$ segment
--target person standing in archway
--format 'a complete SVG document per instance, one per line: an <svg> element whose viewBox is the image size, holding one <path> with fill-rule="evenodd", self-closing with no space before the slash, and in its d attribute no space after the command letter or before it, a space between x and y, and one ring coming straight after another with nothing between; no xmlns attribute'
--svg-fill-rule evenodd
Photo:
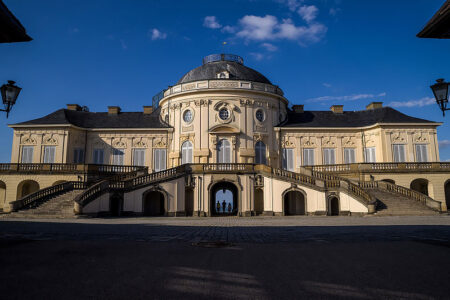
<svg viewBox="0 0 450 300"><path fill-rule="evenodd" d="M228 203L228 213L231 214L232 208L231 203Z"/></svg>
<svg viewBox="0 0 450 300"><path fill-rule="evenodd" d="M227 201L223 200L222 205L223 213L226 213L226 202Z"/></svg>
<svg viewBox="0 0 450 300"><path fill-rule="evenodd" d="M217 201L216 208L217 213L220 213L221 205L219 201Z"/></svg>

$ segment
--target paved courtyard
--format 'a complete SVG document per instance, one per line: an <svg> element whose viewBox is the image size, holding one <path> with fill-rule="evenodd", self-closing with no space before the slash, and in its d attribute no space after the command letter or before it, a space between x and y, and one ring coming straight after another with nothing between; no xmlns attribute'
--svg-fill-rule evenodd
<svg viewBox="0 0 450 300"><path fill-rule="evenodd" d="M322 217L182 218L131 218L24 220L6 218L0 221L0 281L5 288L2 293L2 299L73 299L88 298L115 299L132 298L145 299L272 299L315 298L378 298L448 299L450 292L449 282L450 256L450 216L418 217Z"/></svg>

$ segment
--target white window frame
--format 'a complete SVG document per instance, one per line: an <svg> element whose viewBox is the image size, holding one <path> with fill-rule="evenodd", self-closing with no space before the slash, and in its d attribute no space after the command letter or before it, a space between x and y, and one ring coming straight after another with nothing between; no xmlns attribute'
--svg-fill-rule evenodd
<svg viewBox="0 0 450 300"><path fill-rule="evenodd" d="M303 165L306 166L313 165L315 164L314 159L314 148L304 148L303 151Z"/></svg>
<svg viewBox="0 0 450 300"><path fill-rule="evenodd" d="M376 147L366 147L364 150L364 154L365 162L368 163L376 163Z"/></svg>
<svg viewBox="0 0 450 300"><path fill-rule="evenodd" d="M181 149L182 154L181 157L181 164L184 164L193 163L193 145L191 141L187 141L183 142Z"/></svg>
<svg viewBox="0 0 450 300"><path fill-rule="evenodd" d="M255 163L258 164L267 164L266 153L266 146L264 142L260 141L258 141L255 145Z"/></svg>
<svg viewBox="0 0 450 300"><path fill-rule="evenodd" d="M113 148L112 155L112 165L124 165L124 163L125 149L120 148Z"/></svg>
<svg viewBox="0 0 450 300"><path fill-rule="evenodd" d="M55 163L56 146L44 146L43 157L43 163L50 164Z"/></svg>
<svg viewBox="0 0 450 300"><path fill-rule="evenodd" d="M137 148L133 149L133 165L136 166L145 166L145 148Z"/></svg>
<svg viewBox="0 0 450 300"><path fill-rule="evenodd" d="M93 151L93 159L92 159L94 164L104 164L104 149L102 148L95 148Z"/></svg>
<svg viewBox="0 0 450 300"><path fill-rule="evenodd" d="M282 165L283 169L290 171L294 171L294 149L292 148L283 148L282 151Z"/></svg>
<svg viewBox="0 0 450 300"><path fill-rule="evenodd" d="M232 163L231 152L231 144L228 139L221 139L217 144L217 162L220 163Z"/></svg>
<svg viewBox="0 0 450 300"><path fill-rule="evenodd" d="M356 163L356 149L354 148L344 148L344 162L345 164L349 164Z"/></svg>
<svg viewBox="0 0 450 300"><path fill-rule="evenodd" d="M428 155L428 145L426 144L415 144L416 158L416 162L429 162Z"/></svg>
<svg viewBox="0 0 450 300"><path fill-rule="evenodd" d="M34 146L22 146L21 157L21 163L33 163Z"/></svg>
<svg viewBox="0 0 450 300"><path fill-rule="evenodd" d="M331 165L336 164L336 152L335 148L322 148L323 156L323 164L326 165Z"/></svg>
<svg viewBox="0 0 450 300"><path fill-rule="evenodd" d="M166 161L167 153L165 148L155 148L153 151L153 168L154 172L158 172L162 171L166 169Z"/></svg>
<svg viewBox="0 0 450 300"><path fill-rule="evenodd" d="M392 150L393 158L393 162L406 162L406 145L404 144L392 144Z"/></svg>
<svg viewBox="0 0 450 300"><path fill-rule="evenodd" d="M73 163L77 164L81 164L84 163L84 149L82 148L74 148L73 155Z"/></svg>

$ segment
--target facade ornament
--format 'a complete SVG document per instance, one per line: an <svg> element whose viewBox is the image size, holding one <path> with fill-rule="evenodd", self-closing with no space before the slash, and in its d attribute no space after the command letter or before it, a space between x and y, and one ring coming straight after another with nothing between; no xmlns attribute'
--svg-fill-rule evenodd
<svg viewBox="0 0 450 300"><path fill-rule="evenodd" d="M262 134L258 133L255 133L254 136L254 142L256 143L260 141L263 141L263 138Z"/></svg>
<svg viewBox="0 0 450 300"><path fill-rule="evenodd" d="M112 146L115 148L127 148L127 143L121 138L117 138L119 139L114 139L112 143Z"/></svg>
<svg viewBox="0 0 450 300"><path fill-rule="evenodd" d="M343 137L343 145L344 147L355 146L355 142L353 137Z"/></svg>
<svg viewBox="0 0 450 300"><path fill-rule="evenodd" d="M334 147L336 144L331 137L327 136L328 137L323 137L322 140L322 146Z"/></svg>
<svg viewBox="0 0 450 300"><path fill-rule="evenodd" d="M218 139L216 138L218 137L214 135L212 136L211 137L211 144L216 145L217 145Z"/></svg>
<svg viewBox="0 0 450 300"><path fill-rule="evenodd" d="M295 144L294 143L290 141L290 137L288 137L284 136L281 143L282 144L282 148L291 148L295 147Z"/></svg>
<svg viewBox="0 0 450 300"><path fill-rule="evenodd" d="M255 186L259 187L263 187L264 185L264 179L262 175L256 175L255 178Z"/></svg>
<svg viewBox="0 0 450 300"><path fill-rule="evenodd" d="M155 137L153 146L156 148L166 148L167 145L165 140L162 138L156 138Z"/></svg>
<svg viewBox="0 0 450 300"><path fill-rule="evenodd" d="M29 134L27 134L22 137L23 138L22 140L22 144L29 145L36 145L37 143L36 139Z"/></svg>
<svg viewBox="0 0 450 300"><path fill-rule="evenodd" d="M398 142L396 143L401 142L406 142L406 140L402 135L399 131L395 132L391 135L391 139L393 143Z"/></svg>
<svg viewBox="0 0 450 300"><path fill-rule="evenodd" d="M232 144L235 146L237 141L236 136L232 136L231 139Z"/></svg>
<svg viewBox="0 0 450 300"><path fill-rule="evenodd" d="M303 146L309 147L313 147L316 146L314 139L312 137L308 136L309 137L304 137L302 138L302 142Z"/></svg>
<svg viewBox="0 0 450 300"><path fill-rule="evenodd" d="M134 140L133 143L133 147L140 148L147 148L147 144L145 140L141 137L139 138Z"/></svg>
<svg viewBox="0 0 450 300"><path fill-rule="evenodd" d="M426 132L424 135L424 132L417 132L416 134L415 132L414 138L414 142L419 143L423 143L428 141L427 139Z"/></svg>

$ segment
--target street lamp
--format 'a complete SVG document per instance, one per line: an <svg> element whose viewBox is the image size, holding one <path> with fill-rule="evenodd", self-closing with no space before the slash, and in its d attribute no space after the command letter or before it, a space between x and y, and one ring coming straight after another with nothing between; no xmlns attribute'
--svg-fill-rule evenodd
<svg viewBox="0 0 450 300"><path fill-rule="evenodd" d="M5 111L7 114L7 119L9 114L11 110L13 105L14 105L21 90L21 88L17 86L16 86L14 81L8 80L8 83L1 86L0 88L2 99L5 109L0 109L0 111Z"/></svg>
<svg viewBox="0 0 450 300"><path fill-rule="evenodd" d="M447 108L450 83L444 81L444 79L437 79L435 84L429 87L432 89L436 100L436 102L442 111L444 116L445 116L445 112L446 110L450 110L450 108Z"/></svg>

